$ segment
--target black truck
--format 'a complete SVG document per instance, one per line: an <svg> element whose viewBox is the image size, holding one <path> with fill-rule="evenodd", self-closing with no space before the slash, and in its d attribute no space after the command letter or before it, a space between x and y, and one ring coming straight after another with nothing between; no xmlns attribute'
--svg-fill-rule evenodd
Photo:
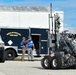
<svg viewBox="0 0 76 75"><path fill-rule="evenodd" d="M47 30L49 29L45 28L47 29L41 28L0 28L0 32L3 42L4 40L5 46L5 56L6 60L12 60L18 56L21 56L22 54L22 50L20 46L20 45L22 38L22 37L26 37L27 40L29 35L31 36L33 41L35 45L35 49L37 50L33 50L34 52L34 56L39 57L45 55L43 54L48 54L48 49L47 51L48 47L47 46L48 42L47 38L48 38ZM28 51L26 51L25 55L27 55Z"/></svg>
<svg viewBox="0 0 76 75"><path fill-rule="evenodd" d="M59 33L60 24L59 17L58 15L55 15L56 19L54 21L55 23L54 34L48 34L52 36L53 37L49 37L51 38L48 40L53 39L55 40L52 40L52 43L55 45L51 47L49 45L49 55L45 55L43 59L41 60L41 64L43 68L47 69L52 68L50 69L55 69L68 68L72 67L75 68L76 66L76 42L75 35L71 34L72 33L67 33L67 31L63 31L62 33Z"/></svg>
<svg viewBox="0 0 76 75"><path fill-rule="evenodd" d="M41 61L41 63L42 67L46 69L50 68L54 69L67 68L71 68L69 67L75 68L76 66L76 39L72 36L69 35L71 34L67 34L63 33L62 32L61 37L59 41L59 46L56 47L58 48L53 47L55 48L50 48L50 54L46 56L44 56L44 57Z"/></svg>

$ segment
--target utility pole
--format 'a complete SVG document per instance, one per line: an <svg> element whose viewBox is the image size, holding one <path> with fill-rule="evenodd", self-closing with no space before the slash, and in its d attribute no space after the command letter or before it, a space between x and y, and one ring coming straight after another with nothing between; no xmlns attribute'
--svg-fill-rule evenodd
<svg viewBox="0 0 76 75"><path fill-rule="evenodd" d="M52 10L52 3L50 3L50 16L52 24L52 31L51 29L53 35L53 21Z"/></svg>
<svg viewBox="0 0 76 75"><path fill-rule="evenodd" d="M49 35L51 31L51 39L53 36L53 21L52 10L52 3L50 3L50 9L49 20ZM50 22L51 19L51 24ZM51 26L50 27L50 25L51 25Z"/></svg>
<svg viewBox="0 0 76 75"><path fill-rule="evenodd" d="M52 38L53 32L53 23L52 10L52 3L50 3L50 8L49 21L49 26L48 37L48 48L50 51L50 41L51 43L50 39ZM52 29L51 31L51 26L50 25L52 25ZM51 33L50 32L52 31L52 35L50 35ZM51 24L50 22L51 19ZM49 50L48 52L50 53Z"/></svg>

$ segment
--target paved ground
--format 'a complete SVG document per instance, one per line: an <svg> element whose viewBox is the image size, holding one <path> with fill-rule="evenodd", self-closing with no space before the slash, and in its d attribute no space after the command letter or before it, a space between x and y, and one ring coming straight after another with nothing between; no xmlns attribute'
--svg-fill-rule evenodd
<svg viewBox="0 0 76 75"><path fill-rule="evenodd" d="M5 61L5 63L0 63L0 75L76 75L76 69L72 69L60 70L53 70L49 69L47 70L42 68L40 62L41 61L23 61L25 62L14 60L16 61Z"/></svg>

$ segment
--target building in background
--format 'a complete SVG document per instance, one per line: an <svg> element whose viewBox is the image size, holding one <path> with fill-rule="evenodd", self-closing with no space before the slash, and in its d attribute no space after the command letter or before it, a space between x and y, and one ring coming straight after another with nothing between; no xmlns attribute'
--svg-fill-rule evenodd
<svg viewBox="0 0 76 75"><path fill-rule="evenodd" d="M34 28L49 28L49 14L51 14L50 9L49 7L33 7L19 6L0 6L0 27L11 28L29 28L27 27ZM64 12L62 11L54 11L53 9L52 14L53 17L54 15L54 14L58 13L60 17L61 22L61 26L60 31L64 30L63 29L63 24ZM51 25L52 26L50 22L50 26L52 29ZM50 21L51 23L51 19L50 17Z"/></svg>
<svg viewBox="0 0 76 75"><path fill-rule="evenodd" d="M32 37L32 38L34 41L36 48L36 53L37 55L44 54L48 54L48 32L47 32L49 29L49 25L50 27L50 33L52 33L52 27L54 31L54 16L57 12L59 14L60 18L60 32L64 31L63 30L63 26L64 12L62 11L54 11L53 9L52 13L53 21L50 17L49 19L49 13L51 17L51 15L50 8L48 7L36 7L38 6L34 7L30 6L31 7L27 6L0 6L0 32L3 39L5 43L6 47L6 58L9 59L14 59L16 55L20 55L21 54L21 50L19 46L20 40L21 42L21 37L23 36L27 38L30 34ZM53 22L53 28L52 25L52 20Z"/></svg>

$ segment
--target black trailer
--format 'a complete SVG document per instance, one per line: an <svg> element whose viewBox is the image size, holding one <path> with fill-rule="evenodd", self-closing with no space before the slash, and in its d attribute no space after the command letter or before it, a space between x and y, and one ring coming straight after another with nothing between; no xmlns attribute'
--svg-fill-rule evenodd
<svg viewBox="0 0 76 75"><path fill-rule="evenodd" d="M5 43L5 49L6 55L6 59L11 60L12 60L17 56L22 54L22 51L20 47L20 43L22 39L22 37L26 37L27 40L28 36L31 36L34 42L36 50L35 49L36 53L36 54L33 55L36 56L40 56L44 54L48 54L48 32L47 34L48 29L40 28L1 28L0 30L1 36L3 40ZM26 53L27 55L27 52Z"/></svg>

